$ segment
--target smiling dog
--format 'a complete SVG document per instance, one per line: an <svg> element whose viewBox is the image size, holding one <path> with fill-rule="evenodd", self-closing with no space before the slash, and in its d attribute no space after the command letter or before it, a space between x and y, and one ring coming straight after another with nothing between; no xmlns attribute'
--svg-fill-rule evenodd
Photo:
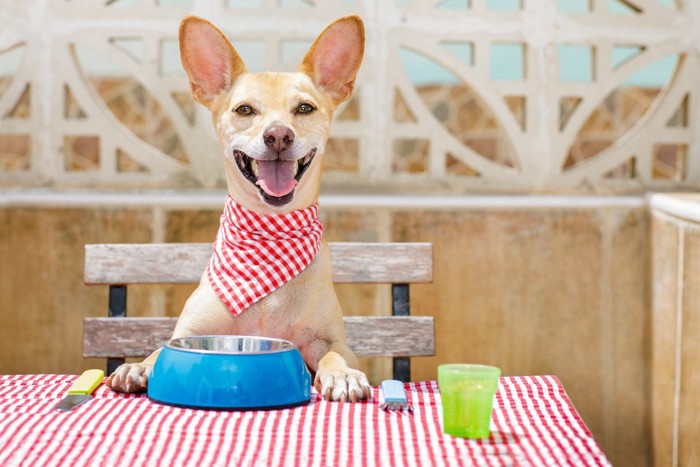
<svg viewBox="0 0 700 467"><path fill-rule="evenodd" d="M319 194L322 157L328 137L333 114L338 105L351 96L364 51L364 29L360 17L350 16L336 20L324 30L309 49L296 73L248 73L242 60L225 36L209 22L197 17L187 17L181 22L179 39L182 63L188 75L193 98L211 111L216 132L223 148L228 195L212 258L195 291L186 303L173 334L173 338L197 335L259 335L290 340L298 346L308 366L315 374L314 384L325 399L342 401L369 398L370 387L364 374L357 370L357 359L346 343L342 313L332 285L330 251L322 239L317 203ZM160 349L141 362L121 365L108 379L108 385L119 392L145 391L150 373Z"/></svg>

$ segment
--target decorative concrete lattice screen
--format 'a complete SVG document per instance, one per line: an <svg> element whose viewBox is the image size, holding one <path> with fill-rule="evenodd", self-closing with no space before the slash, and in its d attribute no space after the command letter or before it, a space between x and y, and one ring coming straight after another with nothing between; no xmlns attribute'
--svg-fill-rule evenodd
<svg viewBox="0 0 700 467"><path fill-rule="evenodd" d="M372 191L616 193L698 187L700 176L699 68L700 2L662 0L461 0L30 0L4 3L0 11L0 181L4 187L223 187L221 151L213 136L209 114L189 98L186 79L179 62L176 38L179 20L188 13L208 17L228 35L252 71L294 69L315 36L334 18L355 12L364 18L367 30L366 54L356 96L337 112L325 165L325 187L342 191Z"/></svg>

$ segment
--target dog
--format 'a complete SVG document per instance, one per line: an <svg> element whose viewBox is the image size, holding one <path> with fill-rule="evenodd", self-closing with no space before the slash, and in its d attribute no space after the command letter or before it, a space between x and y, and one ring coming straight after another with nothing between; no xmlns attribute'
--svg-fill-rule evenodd
<svg viewBox="0 0 700 467"><path fill-rule="evenodd" d="M345 338L342 312L332 285L330 251L320 235L320 223L316 216L323 154L335 108L351 96L364 51L364 25L358 16L343 17L333 22L319 35L306 54L296 73L248 73L243 61L221 31L205 19L191 16L182 20L179 32L181 61L189 79L192 98L211 111L216 132L224 151L224 166L228 191L227 202L211 260L196 289L186 302L173 333L173 338L201 335L256 335L290 340L296 344L314 377L314 385L324 400L355 401L370 398L371 388ZM107 385L117 392L139 392L147 389L148 378L159 353L159 348L142 362L122 364L108 377ZM282 224L281 240L266 241L268 235L277 238L276 224ZM283 270L288 263L293 270L291 279L278 280L290 271ZM251 243L258 242L266 248L248 251ZM262 268L262 280L256 280L252 270ZM245 263L238 271L230 272L241 260ZM271 223L274 227L264 226L258 229L258 223Z"/></svg>

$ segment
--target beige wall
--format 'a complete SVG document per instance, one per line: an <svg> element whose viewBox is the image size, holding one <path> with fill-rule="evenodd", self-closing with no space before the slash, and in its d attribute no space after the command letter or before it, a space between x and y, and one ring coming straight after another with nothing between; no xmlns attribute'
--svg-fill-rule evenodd
<svg viewBox="0 0 700 467"><path fill-rule="evenodd" d="M700 423L700 301L700 288L698 280L700 276L700 195L675 196L656 195L653 202L652 233L652 285L652 379L652 422L653 458L656 466L695 466L700 464L700 445L697 440Z"/></svg>
<svg viewBox="0 0 700 467"><path fill-rule="evenodd" d="M501 208L477 201L476 205L457 208L370 208L322 207L326 238L335 241L429 241L435 245L435 283L411 288L413 314L436 317L437 353L435 357L414 359L413 380L435 379L437 365L446 362L477 362L499 365L505 375L554 374L560 379L595 437L615 465L646 465L648 452L648 353L649 331L647 295L648 254L647 215L643 203L570 208L551 206ZM103 366L102 360L87 361L81 357L82 317L106 315L107 288L82 285L84 243L211 241L218 226L219 209L105 205L68 208L10 207L0 210L0 298L0 373L78 373L91 366ZM128 303L131 315L177 313L193 286L142 286L130 288ZM390 313L387 286L341 286L338 290L346 314ZM363 363L375 385L390 373L387 361Z"/></svg>

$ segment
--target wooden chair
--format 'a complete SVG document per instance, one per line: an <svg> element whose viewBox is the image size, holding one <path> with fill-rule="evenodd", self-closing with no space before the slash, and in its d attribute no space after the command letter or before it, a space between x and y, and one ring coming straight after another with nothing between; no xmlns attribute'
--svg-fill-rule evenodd
<svg viewBox="0 0 700 467"><path fill-rule="evenodd" d="M84 280L87 285L109 285L109 302L108 317L89 317L84 319L83 356L107 358L108 375L127 358L143 358L162 345L171 337L177 318L126 318L127 284L160 284L197 283L211 255L211 243L171 243L167 244L94 244L85 246ZM348 316L344 318L346 335L350 346L357 356L393 356L393 377L402 381L410 381L410 356L434 356L435 342L433 317L410 316L409 283L432 282L432 245L428 243L330 243L334 283L387 283L392 285L392 305L391 316Z"/></svg>

